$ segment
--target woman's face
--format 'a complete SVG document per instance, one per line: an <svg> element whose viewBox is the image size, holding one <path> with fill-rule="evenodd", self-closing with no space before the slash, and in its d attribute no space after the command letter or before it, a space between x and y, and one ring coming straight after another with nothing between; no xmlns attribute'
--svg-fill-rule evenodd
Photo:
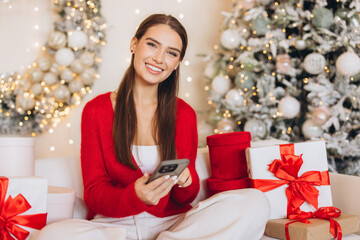
<svg viewBox="0 0 360 240"><path fill-rule="evenodd" d="M163 24L159 24L153 26L148 29L141 39L137 39L134 37L131 41L131 49L134 54L134 65L136 73L136 80L142 80L149 84L157 84L165 80L178 66L180 62L180 53L182 49L182 41L177 32L176 32L167 25Z"/></svg>

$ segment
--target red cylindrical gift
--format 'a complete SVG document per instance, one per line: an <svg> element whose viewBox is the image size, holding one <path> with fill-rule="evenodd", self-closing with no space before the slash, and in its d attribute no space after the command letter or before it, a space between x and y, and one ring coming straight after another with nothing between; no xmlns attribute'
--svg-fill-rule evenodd
<svg viewBox="0 0 360 240"><path fill-rule="evenodd" d="M209 149L209 157L210 161L211 173L212 178L221 179L237 179L248 176L247 168L247 164L245 154L245 148L250 147L250 143L251 137L250 132L234 132L230 133L227 133L209 136L206 138Z"/></svg>
<svg viewBox="0 0 360 240"><path fill-rule="evenodd" d="M217 193L229 190L233 190L237 189L248 188L249 186L249 179L248 177L244 177L240 179L226 180L210 178L206 179L206 183L209 197Z"/></svg>

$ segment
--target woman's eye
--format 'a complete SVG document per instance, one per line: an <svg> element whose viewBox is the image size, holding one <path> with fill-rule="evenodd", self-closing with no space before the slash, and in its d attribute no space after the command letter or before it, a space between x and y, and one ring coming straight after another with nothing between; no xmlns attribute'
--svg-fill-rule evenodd
<svg viewBox="0 0 360 240"><path fill-rule="evenodd" d="M177 57L179 55L175 52L170 51L169 54L173 56L173 57Z"/></svg>
<svg viewBox="0 0 360 240"><path fill-rule="evenodd" d="M156 47L156 45L154 43L150 42L148 42L147 45L151 47Z"/></svg>

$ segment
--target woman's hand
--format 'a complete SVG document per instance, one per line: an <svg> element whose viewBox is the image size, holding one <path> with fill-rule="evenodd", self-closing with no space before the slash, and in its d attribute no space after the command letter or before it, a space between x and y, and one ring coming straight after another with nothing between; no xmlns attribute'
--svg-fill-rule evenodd
<svg viewBox="0 0 360 240"><path fill-rule="evenodd" d="M178 187L185 187L189 186L192 182L192 178L190 172L188 168L186 168L180 175L178 178L178 183L176 183L180 186Z"/></svg>
<svg viewBox="0 0 360 240"><path fill-rule="evenodd" d="M145 173L142 177L136 180L135 185L135 191L137 195L141 201L148 205L157 205L161 198L162 198L168 194L173 186L177 183L177 178L176 176L170 177L169 175L158 178L147 184L145 183L147 182L149 178L149 174Z"/></svg>

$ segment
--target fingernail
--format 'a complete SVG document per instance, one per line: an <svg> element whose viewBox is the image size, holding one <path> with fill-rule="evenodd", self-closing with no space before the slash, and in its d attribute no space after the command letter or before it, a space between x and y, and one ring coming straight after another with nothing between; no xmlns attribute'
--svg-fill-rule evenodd
<svg viewBox="0 0 360 240"><path fill-rule="evenodd" d="M178 185L179 188L182 188L184 186Z"/></svg>
<svg viewBox="0 0 360 240"><path fill-rule="evenodd" d="M170 175L166 175L165 178L166 180L170 178Z"/></svg>
<svg viewBox="0 0 360 240"><path fill-rule="evenodd" d="M174 185L178 183L178 180L174 180Z"/></svg>
<svg viewBox="0 0 360 240"><path fill-rule="evenodd" d="M171 179L175 181L177 178L176 174L175 176L171 177L173 178Z"/></svg>

